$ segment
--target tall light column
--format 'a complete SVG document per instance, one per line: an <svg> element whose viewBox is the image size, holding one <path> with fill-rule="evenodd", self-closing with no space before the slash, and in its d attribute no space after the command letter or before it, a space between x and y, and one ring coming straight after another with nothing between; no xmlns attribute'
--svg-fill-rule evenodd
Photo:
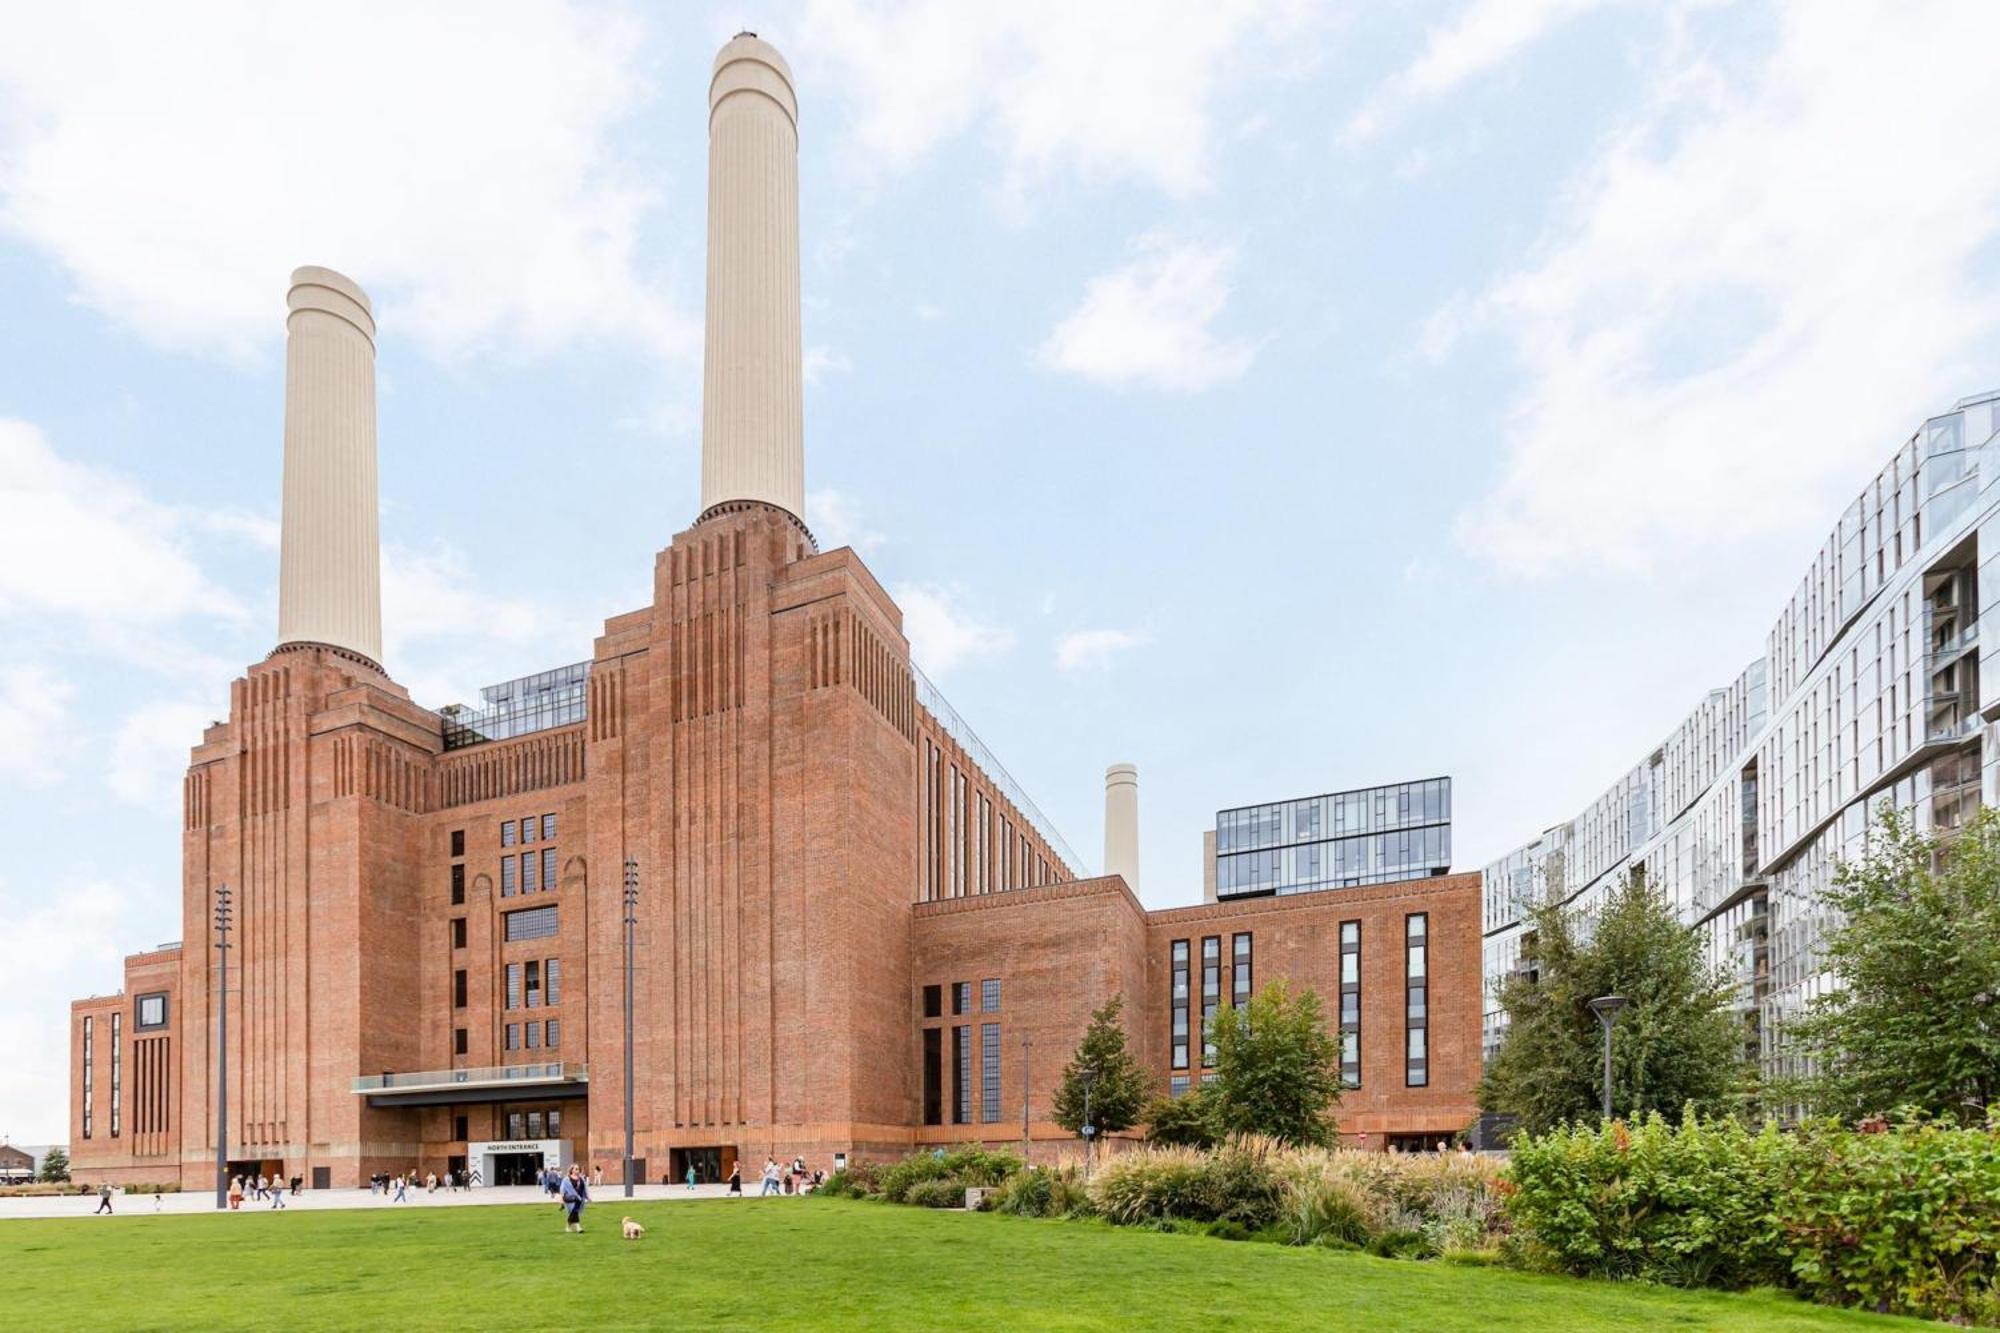
<svg viewBox="0 0 2000 1333"><path fill-rule="evenodd" d="M1134 894L1139 892L1138 781L1136 765L1121 763L1108 767L1105 778L1104 871L1105 875L1121 875Z"/></svg>
<svg viewBox="0 0 2000 1333"><path fill-rule="evenodd" d="M701 505L703 513L731 502L761 502L776 506L803 522L804 504L797 133L797 102L788 65L771 45L746 32L726 43L716 59L711 91Z"/></svg>
<svg viewBox="0 0 2000 1333"><path fill-rule="evenodd" d="M308 266L294 271L288 301L279 624L278 644L326 644L381 663L381 636L374 322L368 297L357 284L330 269Z"/></svg>

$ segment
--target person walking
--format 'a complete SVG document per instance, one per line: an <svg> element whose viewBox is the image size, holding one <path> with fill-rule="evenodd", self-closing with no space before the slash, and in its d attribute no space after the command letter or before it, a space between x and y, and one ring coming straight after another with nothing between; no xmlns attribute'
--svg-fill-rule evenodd
<svg viewBox="0 0 2000 1333"><path fill-rule="evenodd" d="M98 1190L99 1206L95 1211L94 1215L109 1214L113 1213L112 1200L113 1193L111 1186L107 1183L101 1183Z"/></svg>
<svg viewBox="0 0 2000 1333"><path fill-rule="evenodd" d="M407 1202L405 1178L401 1175L397 1175L394 1181L394 1194L392 1202L397 1203Z"/></svg>
<svg viewBox="0 0 2000 1333"><path fill-rule="evenodd" d="M687 1190L692 1191L695 1189L697 1180L697 1172L695 1167L691 1162L686 1173L686 1186Z"/></svg>
<svg viewBox="0 0 2000 1333"><path fill-rule="evenodd" d="M589 1201L589 1186L579 1166L573 1164L560 1186L560 1196L566 1211L566 1231L580 1234L582 1230L581 1220L584 1209Z"/></svg>
<svg viewBox="0 0 2000 1333"><path fill-rule="evenodd" d="M231 1176L227 1197L228 1204L230 1211L239 1210L243 1199L244 1188L242 1178L238 1176Z"/></svg>
<svg viewBox="0 0 2000 1333"><path fill-rule="evenodd" d="M438 1185L438 1178L434 1170L427 1175L427 1192L434 1195L436 1193Z"/></svg>
<svg viewBox="0 0 2000 1333"><path fill-rule="evenodd" d="M603 1167L601 1163L594 1166L591 1173L591 1182L594 1187L601 1187L603 1179Z"/></svg>
<svg viewBox="0 0 2000 1333"><path fill-rule="evenodd" d="M763 1171L760 1197L780 1193L780 1174L775 1159L767 1157L767 1161Z"/></svg>
<svg viewBox="0 0 2000 1333"><path fill-rule="evenodd" d="M732 1163L731 1169L728 1181L728 1194L737 1197L742 1197L742 1185L740 1169L740 1165Z"/></svg>
<svg viewBox="0 0 2000 1333"><path fill-rule="evenodd" d="M284 1195L285 1191L285 1182L283 1178L274 1176L270 1182L269 1191L272 1210L285 1209Z"/></svg>

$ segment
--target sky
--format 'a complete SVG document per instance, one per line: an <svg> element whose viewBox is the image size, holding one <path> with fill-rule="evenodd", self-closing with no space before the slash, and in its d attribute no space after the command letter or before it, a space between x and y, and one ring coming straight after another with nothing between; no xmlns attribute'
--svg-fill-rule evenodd
<svg viewBox="0 0 2000 1333"><path fill-rule="evenodd" d="M1455 867L1471 871L1577 812L1751 660L1840 510L1923 418L2000 383L2000 6L1851 0L1443 0L1439 3L835 0L658 7L588 4L0 4L0 800L12 843L0 869L9 963L0 972L0 1138L64 1140L68 1000L120 986L122 956L179 936L179 779L201 730L275 638L285 290L292 267L322 263L361 281L377 307L385 665L425 705L473 699L480 685L586 658L602 620L645 603L652 559L697 513L708 64L729 34L751 27L786 54L799 83L808 519L823 549L852 544L902 606L916 659L1095 871L1107 764L1141 769L1142 899L1156 908L1199 900L1201 835L1218 808L1440 774L1455 779Z"/></svg>

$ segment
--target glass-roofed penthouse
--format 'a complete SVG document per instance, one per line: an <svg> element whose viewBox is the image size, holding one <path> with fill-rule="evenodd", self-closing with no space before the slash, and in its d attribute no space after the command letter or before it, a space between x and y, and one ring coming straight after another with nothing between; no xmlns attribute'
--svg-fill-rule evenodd
<svg viewBox="0 0 2000 1333"><path fill-rule="evenodd" d="M1215 898L1284 894L1393 882L1448 873L1450 864L1451 779L1440 777L1218 811L1213 838L1213 881Z"/></svg>
<svg viewBox="0 0 2000 1333"><path fill-rule="evenodd" d="M447 751L486 741L506 739L548 729L582 722L586 716L590 662L582 661L481 688L479 708L451 705L438 710L444 722L443 743Z"/></svg>

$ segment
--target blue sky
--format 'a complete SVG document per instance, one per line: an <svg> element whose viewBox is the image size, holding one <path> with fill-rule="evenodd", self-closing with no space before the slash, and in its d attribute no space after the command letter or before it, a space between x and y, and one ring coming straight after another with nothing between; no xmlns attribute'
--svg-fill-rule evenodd
<svg viewBox="0 0 2000 1333"><path fill-rule="evenodd" d="M809 516L824 546L853 543L902 603L918 660L1094 866L1106 764L1141 766L1143 898L1163 906L1200 896L1199 834L1220 806L1447 772L1457 780L1457 866L1469 870L1570 815L1751 659L1838 510L1922 417L2000 381L1995 237L2000 220L2000 11L1980 4L1616 3L1570 0L1420 4L804 4L375 6L0 6L0 795L15 839L0 873L0 914L17 946L0 978L0 1135L62 1139L67 999L118 985L121 955L178 935L178 782L188 747L274 637L284 289L292 266L325 263L362 281L377 304L387 666L425 704L586 655L597 624L644 601L652 557L696 512L707 67L722 39L748 25L788 54L800 87Z"/></svg>

